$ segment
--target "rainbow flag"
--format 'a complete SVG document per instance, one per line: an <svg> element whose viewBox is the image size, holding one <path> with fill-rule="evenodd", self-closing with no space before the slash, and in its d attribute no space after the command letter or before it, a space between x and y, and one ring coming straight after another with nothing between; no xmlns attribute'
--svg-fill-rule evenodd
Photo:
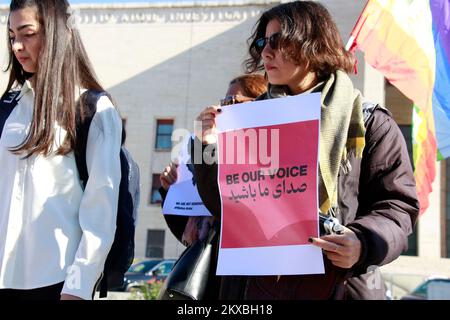
<svg viewBox="0 0 450 320"><path fill-rule="evenodd" d="M450 156L450 0L369 0L352 33L348 47L357 48L365 52L365 60L380 72L406 96L414 102L413 133L415 174L419 199L422 214L429 205L428 196L432 189L431 185L435 177L435 169L436 157L445 158Z"/></svg>

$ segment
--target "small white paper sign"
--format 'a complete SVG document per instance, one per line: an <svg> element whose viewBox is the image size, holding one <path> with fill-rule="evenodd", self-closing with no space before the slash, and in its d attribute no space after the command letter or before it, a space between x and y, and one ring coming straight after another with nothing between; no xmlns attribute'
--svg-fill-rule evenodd
<svg viewBox="0 0 450 320"><path fill-rule="evenodd" d="M178 177L177 182L170 187L163 206L163 214L167 214L187 216L211 216L211 214L203 203L198 192L195 179L193 174L194 166L191 162L188 147L190 136L185 141L178 157L179 163L177 171Z"/></svg>

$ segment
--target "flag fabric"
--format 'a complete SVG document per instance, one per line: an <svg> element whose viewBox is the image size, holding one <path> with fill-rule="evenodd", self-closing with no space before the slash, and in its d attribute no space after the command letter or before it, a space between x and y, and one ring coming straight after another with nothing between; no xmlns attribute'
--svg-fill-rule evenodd
<svg viewBox="0 0 450 320"><path fill-rule="evenodd" d="M358 48L365 53L365 60L382 74L407 97L413 101L413 147L415 174L421 214L429 205L428 196L432 189L431 186L436 174L435 169L436 157L445 158L450 157L450 0L369 0L352 32L349 43L352 49Z"/></svg>

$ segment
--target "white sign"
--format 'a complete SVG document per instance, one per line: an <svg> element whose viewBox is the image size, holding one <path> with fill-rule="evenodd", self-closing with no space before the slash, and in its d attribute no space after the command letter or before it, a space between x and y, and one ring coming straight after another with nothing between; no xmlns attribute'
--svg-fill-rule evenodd
<svg viewBox="0 0 450 320"><path fill-rule="evenodd" d="M167 214L189 216L211 216L211 214L204 205L198 193L195 178L193 174L194 166L191 162L188 147L189 137L183 145L185 146L180 150L179 163L177 170L178 177L176 182L169 189L163 207L163 214Z"/></svg>

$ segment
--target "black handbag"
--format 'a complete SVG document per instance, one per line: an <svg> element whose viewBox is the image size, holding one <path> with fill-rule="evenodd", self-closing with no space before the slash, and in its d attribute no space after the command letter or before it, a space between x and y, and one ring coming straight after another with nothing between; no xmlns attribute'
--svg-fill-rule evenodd
<svg viewBox="0 0 450 320"><path fill-rule="evenodd" d="M208 236L203 240L197 240L188 247L184 251L175 264L169 275L166 279L160 292L158 299L161 300L203 300L206 289L210 280L211 262L214 243L217 233L215 227L211 227Z"/></svg>

